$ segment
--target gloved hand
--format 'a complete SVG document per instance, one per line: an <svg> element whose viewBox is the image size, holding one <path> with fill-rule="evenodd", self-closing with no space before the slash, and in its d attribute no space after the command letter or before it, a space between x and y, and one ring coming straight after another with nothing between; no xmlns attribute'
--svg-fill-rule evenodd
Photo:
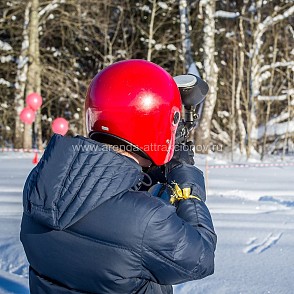
<svg viewBox="0 0 294 294"><path fill-rule="evenodd" d="M143 172L145 173L144 181L146 181L149 183L151 181L150 185L143 185L140 187L140 191L145 191L149 190L150 186L156 185L158 183L166 183L166 179L164 170L164 166L152 166L148 168L143 168ZM145 179L146 177L146 180Z"/></svg>
<svg viewBox="0 0 294 294"><path fill-rule="evenodd" d="M165 175L169 174L171 170L178 166L185 164L194 165L194 159L193 142L190 141L185 144L182 143L180 144L175 145L175 149L174 154L172 158L165 166Z"/></svg>
<svg viewBox="0 0 294 294"><path fill-rule="evenodd" d="M173 187L177 191L180 196L179 199L185 199L192 198L187 196L191 195L196 196L199 200L205 201L206 199L205 184L203 174L199 169L194 166L194 154L192 146L192 142L188 142L186 145L182 144L176 145L174 154L171 160L165 166L165 174L167 179L167 183ZM182 191L182 197L180 192L180 191Z"/></svg>
<svg viewBox="0 0 294 294"><path fill-rule="evenodd" d="M166 183L165 173L164 170L164 166L152 166L146 171L145 171L150 177L152 180L152 184L161 183Z"/></svg>

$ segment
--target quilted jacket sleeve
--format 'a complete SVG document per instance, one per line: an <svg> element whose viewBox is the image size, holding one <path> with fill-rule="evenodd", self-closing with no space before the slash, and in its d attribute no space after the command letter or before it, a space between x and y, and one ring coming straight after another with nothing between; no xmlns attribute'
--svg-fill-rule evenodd
<svg viewBox="0 0 294 294"><path fill-rule="evenodd" d="M216 237L209 212L204 202L192 199L182 202L179 206L176 212L168 206L161 206L154 214L150 220L145 232L143 243L143 265L151 274L158 284L174 284L186 282L186 281L200 279L212 274L214 271L214 253L216 245ZM178 215L185 216L183 218Z"/></svg>
<svg viewBox="0 0 294 294"><path fill-rule="evenodd" d="M151 274L158 284L174 284L186 282L186 281L200 279L212 274L214 271L214 253L216 246L216 236L209 211L205 203L205 188L202 174L198 173L197 179L189 178L189 185L203 201L192 199L184 200L180 201L176 208L170 205L165 205L158 208L151 218L145 231L143 243L143 265ZM180 186L185 186L185 181L181 181L179 177ZM191 169L189 174L191 178Z"/></svg>

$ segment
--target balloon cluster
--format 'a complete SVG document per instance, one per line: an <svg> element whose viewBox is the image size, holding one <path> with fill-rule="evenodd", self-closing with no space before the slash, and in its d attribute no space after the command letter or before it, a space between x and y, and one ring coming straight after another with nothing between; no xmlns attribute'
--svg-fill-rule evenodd
<svg viewBox="0 0 294 294"><path fill-rule="evenodd" d="M23 123L28 124L32 124L35 120L35 112L41 107L42 103L42 97L37 93L32 93L27 96L26 101L27 106L21 111L20 115L20 119ZM52 121L52 129L54 133L64 135L67 133L69 127L68 122L66 119L59 117Z"/></svg>
<svg viewBox="0 0 294 294"><path fill-rule="evenodd" d="M20 120L25 123L27 124L31 124L34 122L35 118L35 112L41 107L42 103L42 97L37 93L30 93L26 98L26 102L27 106L21 111L20 116Z"/></svg>

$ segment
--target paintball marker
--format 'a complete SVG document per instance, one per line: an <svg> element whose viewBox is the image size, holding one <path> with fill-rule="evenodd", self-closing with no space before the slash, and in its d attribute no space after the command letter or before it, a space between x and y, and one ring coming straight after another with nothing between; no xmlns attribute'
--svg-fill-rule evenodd
<svg viewBox="0 0 294 294"><path fill-rule="evenodd" d="M187 139L191 130L197 126L197 120L199 119L203 103L209 89L208 84L199 77L190 73L185 75L181 75L174 77L174 79L179 89L183 106L184 104L184 113L182 121L179 126L176 135L176 142L181 143L186 142Z"/></svg>
<svg viewBox="0 0 294 294"><path fill-rule="evenodd" d="M186 146L192 147L191 142L187 142L189 134L197 125L201 112L204 100L209 90L208 84L199 77L189 73L190 74L176 76L174 79L179 89L182 102L184 109L182 119L179 124L176 133L176 145L182 146L182 144ZM190 162L193 166L194 162L193 158L194 154L194 151L182 154L181 152L177 153L170 162L160 167L153 166L148 169L147 173L151 178L153 183L157 183L150 188L149 191L152 195L159 197L163 199L170 200L172 195L178 195L172 187L166 184L167 180L166 176L169 172L171 170L181 162ZM182 155L186 156L183 160Z"/></svg>
<svg viewBox="0 0 294 294"><path fill-rule="evenodd" d="M208 84L199 77L195 75L188 73L190 74L176 76L174 79L179 89L182 102L184 106L184 112L183 117L178 126L176 133L176 138L175 140L177 145L183 144L191 146L187 141L190 131L197 127L197 120L199 119L205 97L207 94L209 89ZM151 182L155 183L158 182L162 183L166 183L166 175L165 165L159 167L154 165L149 168L146 171L151 178ZM158 184L153 186L149 191L152 194L158 196L162 194L165 188L164 184ZM170 199L170 193L166 196Z"/></svg>

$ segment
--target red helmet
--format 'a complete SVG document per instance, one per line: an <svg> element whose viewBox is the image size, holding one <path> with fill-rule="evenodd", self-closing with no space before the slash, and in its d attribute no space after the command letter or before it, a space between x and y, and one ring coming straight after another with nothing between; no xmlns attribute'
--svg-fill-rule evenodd
<svg viewBox="0 0 294 294"><path fill-rule="evenodd" d="M138 154L143 157L151 160L154 164L159 165L167 163L173 155L175 142L175 134L180 117L181 109L181 99L178 87L172 77L161 67L153 63L142 60L129 60L118 62L109 66L96 75L92 81L88 89L85 105L87 130L91 138L100 142L127 147L127 150Z"/></svg>

